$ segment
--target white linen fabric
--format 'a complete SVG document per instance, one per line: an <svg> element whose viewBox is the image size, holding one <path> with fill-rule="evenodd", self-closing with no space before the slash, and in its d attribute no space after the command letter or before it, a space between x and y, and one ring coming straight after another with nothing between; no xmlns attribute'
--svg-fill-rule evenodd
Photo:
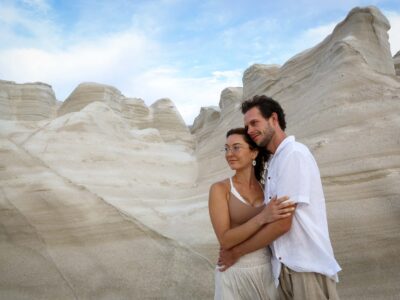
<svg viewBox="0 0 400 300"><path fill-rule="evenodd" d="M329 236L324 195L322 187L319 169L313 156L306 146L295 141L294 136L288 136L281 143L269 161L265 179L265 202L267 203L275 196L279 197L288 196L297 206L290 231L277 239L270 245L272 252L272 267L276 285L277 285L282 263L296 272L314 272L326 275L338 281L337 273L342 269L335 260Z"/></svg>
<svg viewBox="0 0 400 300"><path fill-rule="evenodd" d="M274 284L270 260L271 258L270 250L267 248L263 248L245 255L240 258L239 261L224 272L220 272L217 266L215 273L215 300L274 300L278 299L278 292Z"/></svg>
<svg viewBox="0 0 400 300"><path fill-rule="evenodd" d="M269 248L263 248L245 255L240 258L235 264L223 272L219 272L218 265L215 271L215 300L251 300L255 299L264 300L273 300L278 299L278 292L274 284L271 261L271 252ZM264 205L253 207L242 197L236 189L230 177L230 197L228 201L231 225L233 227L238 226L253 217L263 209Z"/></svg>

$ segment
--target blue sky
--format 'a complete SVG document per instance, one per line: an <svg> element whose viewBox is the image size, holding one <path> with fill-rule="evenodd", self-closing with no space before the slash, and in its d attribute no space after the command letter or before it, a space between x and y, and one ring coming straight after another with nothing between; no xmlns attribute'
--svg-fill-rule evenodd
<svg viewBox="0 0 400 300"><path fill-rule="evenodd" d="M135 1L121 0L108 1L82 0L78 1L30 0L14 1L0 0L0 79L14 81L18 83L42 81L52 85L58 100L64 101L80 82L96 82L114 86L126 96L142 98L149 105L161 98L167 97L173 101L187 124L191 124L199 112L201 106L218 105L220 93L227 86L242 86L242 75L244 70L254 63L281 64L293 56L323 40L354 6L376 5L384 13L393 26L389 32L392 54L400 50L400 1L306 0L264 0L222 1L160 0Z"/></svg>

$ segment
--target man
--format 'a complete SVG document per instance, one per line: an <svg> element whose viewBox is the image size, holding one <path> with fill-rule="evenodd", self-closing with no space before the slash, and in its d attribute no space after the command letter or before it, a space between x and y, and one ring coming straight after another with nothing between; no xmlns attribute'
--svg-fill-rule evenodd
<svg viewBox="0 0 400 300"><path fill-rule="evenodd" d="M244 115L244 122L248 133L257 145L265 148L272 154L265 176L265 202L269 201L275 196L288 196L296 205L295 213L291 217L279 220L264 227L248 240L228 250L222 249L220 253L219 263L222 272L235 263L241 256L269 245L272 251L272 265L274 278L282 299L306 300L311 299L339 299L336 289L337 274L341 269L334 257L329 237L324 196L318 167L313 156L306 146L295 141L294 136L286 136L285 131L286 125L284 112L279 103L266 96L256 96L242 103L242 111Z"/></svg>

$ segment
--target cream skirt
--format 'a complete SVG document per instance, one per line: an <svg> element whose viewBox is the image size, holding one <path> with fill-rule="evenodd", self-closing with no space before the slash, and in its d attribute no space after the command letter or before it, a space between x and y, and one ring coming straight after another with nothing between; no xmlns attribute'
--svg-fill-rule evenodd
<svg viewBox="0 0 400 300"><path fill-rule="evenodd" d="M216 267L215 276L215 300L245 300L243 299L254 300L258 299L267 300L274 300L278 299L278 293L274 283L271 264L271 254L269 248L264 248L245 255L239 259L239 261L224 272L220 272Z"/></svg>

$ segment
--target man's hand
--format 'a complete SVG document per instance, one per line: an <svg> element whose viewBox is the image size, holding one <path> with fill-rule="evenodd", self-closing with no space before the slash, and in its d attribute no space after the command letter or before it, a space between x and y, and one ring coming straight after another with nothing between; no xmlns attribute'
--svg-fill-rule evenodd
<svg viewBox="0 0 400 300"><path fill-rule="evenodd" d="M231 249L228 249L230 250L220 248L218 262L218 270L222 272L226 270L237 262L240 257Z"/></svg>

